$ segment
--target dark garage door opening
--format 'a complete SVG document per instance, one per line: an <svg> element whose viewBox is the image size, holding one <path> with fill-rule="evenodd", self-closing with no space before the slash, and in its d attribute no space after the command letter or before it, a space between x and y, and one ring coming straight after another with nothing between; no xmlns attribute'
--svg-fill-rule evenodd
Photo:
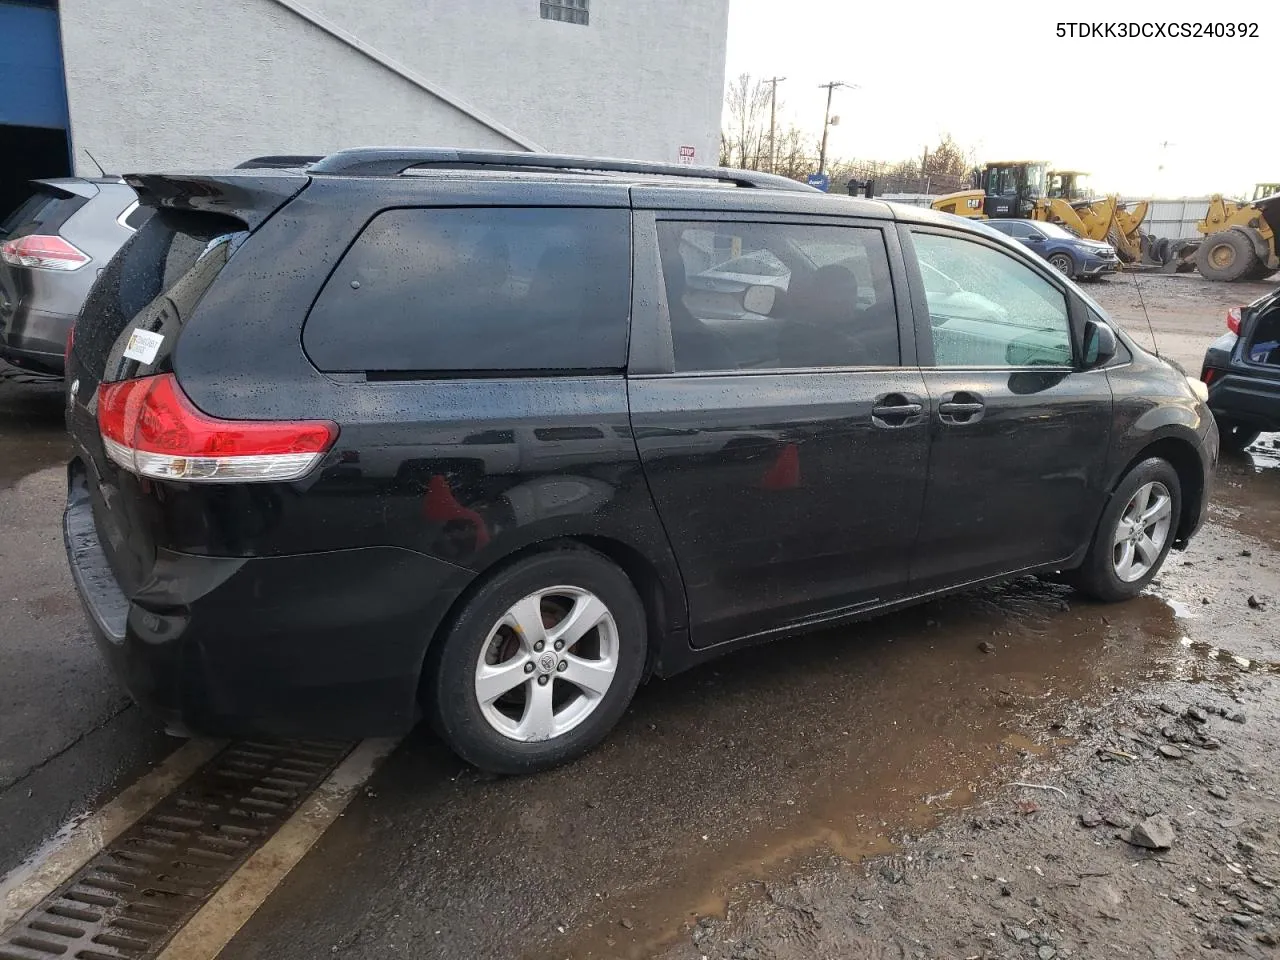
<svg viewBox="0 0 1280 960"><path fill-rule="evenodd" d="M57 8L53 0L0 0L0 119L0 219L30 194L29 180L70 175L71 169L67 105Z"/></svg>
<svg viewBox="0 0 1280 960"><path fill-rule="evenodd" d="M0 220L33 192L29 180L67 176L71 173L68 138L65 130L7 125L0 125Z"/></svg>

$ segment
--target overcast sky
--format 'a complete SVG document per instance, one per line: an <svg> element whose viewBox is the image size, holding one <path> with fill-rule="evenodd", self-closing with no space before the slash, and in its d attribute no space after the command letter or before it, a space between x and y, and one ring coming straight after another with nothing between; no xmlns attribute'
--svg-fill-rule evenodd
<svg viewBox="0 0 1280 960"><path fill-rule="evenodd" d="M731 0L727 75L787 76L778 93L790 119L820 135L825 94L818 84L837 79L860 87L836 91L833 112L842 118L831 134L829 156L886 161L918 155L947 132L983 159L1045 159L1060 168L1090 170L1095 189L1137 195L1252 194L1254 182L1280 179L1280 111L1274 90L1280 55L1280 2L1276 0L1168 0L1119 3L1089 0L1047 4L1001 0L927 5L886 0L816 0L789 4L774 0ZM1257 22L1259 39L1058 39L1055 25L1069 15L1074 21Z"/></svg>

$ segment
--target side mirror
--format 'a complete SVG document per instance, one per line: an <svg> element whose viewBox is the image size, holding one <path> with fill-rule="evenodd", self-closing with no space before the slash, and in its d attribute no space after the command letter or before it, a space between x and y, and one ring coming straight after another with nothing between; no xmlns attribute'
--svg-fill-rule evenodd
<svg viewBox="0 0 1280 960"><path fill-rule="evenodd" d="M1084 365L1086 369L1096 368L1105 364L1115 357L1117 350L1117 341L1114 333L1110 327L1092 320L1086 322L1084 341Z"/></svg>
<svg viewBox="0 0 1280 960"><path fill-rule="evenodd" d="M1032 233L1026 238L1029 242L1036 243L1042 242L1046 239L1044 236L1038 233Z"/></svg>

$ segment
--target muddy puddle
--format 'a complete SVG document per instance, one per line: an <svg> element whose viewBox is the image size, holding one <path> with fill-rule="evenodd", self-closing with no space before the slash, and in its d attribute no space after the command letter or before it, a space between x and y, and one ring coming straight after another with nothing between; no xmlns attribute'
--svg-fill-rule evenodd
<svg viewBox="0 0 1280 960"><path fill-rule="evenodd" d="M576 933L526 955L540 958L648 957L700 916L723 913L729 893L753 878L787 875L815 856L833 854L850 859L895 852L897 837L925 830L984 791L1011 789L1002 770L1026 754L1039 754L1069 741L1080 725L1081 708L1110 693L1153 680L1199 676L1183 663L1211 663L1200 650L1180 645L1185 627L1169 604L1154 595L1107 608L1078 602L1068 588L1027 578L858 626L744 654L696 677L651 685L642 705L661 728L691 726L683 735L711 739L718 747L704 771L713 801L738 810L727 829L694 835L667 853L660 875L580 918Z"/></svg>
<svg viewBox="0 0 1280 960"><path fill-rule="evenodd" d="M1260 539L1274 545L1280 545L1280 434L1265 435L1242 456L1222 458L1216 476L1213 502L1210 509L1210 517L1221 521L1243 535Z"/></svg>
<svg viewBox="0 0 1280 960"><path fill-rule="evenodd" d="M1242 674L1280 674L1280 663L1242 656L1231 650L1203 641L1195 641L1183 636L1180 643L1181 652L1168 658L1165 662L1168 669L1168 679L1197 683L1229 680Z"/></svg>

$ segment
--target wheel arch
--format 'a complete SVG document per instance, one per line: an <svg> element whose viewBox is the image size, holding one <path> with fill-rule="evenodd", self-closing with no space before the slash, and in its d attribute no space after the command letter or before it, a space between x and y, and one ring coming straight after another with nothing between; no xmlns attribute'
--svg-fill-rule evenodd
<svg viewBox="0 0 1280 960"><path fill-rule="evenodd" d="M1204 470L1195 443L1185 437L1171 433L1151 441L1135 453L1113 477L1108 495L1103 505L1103 513L1120 484L1137 465L1148 459L1159 458L1168 461L1178 476L1181 493L1180 513L1175 534L1175 547L1182 547L1200 523L1200 510L1205 488Z"/></svg>
<svg viewBox="0 0 1280 960"><path fill-rule="evenodd" d="M658 564L637 547L618 538L599 534L558 534L526 543L474 570L474 576L454 598L426 640L424 657L419 676L419 695L420 699L434 666L434 658L442 646L438 641L453 625L476 593L497 574L533 556L566 549L586 549L600 554L618 566L632 583L645 609L647 632L646 662L643 676L646 680L652 673L667 638L678 634L685 621L683 583L672 584L662 573Z"/></svg>
<svg viewBox="0 0 1280 960"><path fill-rule="evenodd" d="M1234 225L1228 228L1243 235L1251 244L1258 259L1264 263L1273 255L1270 244L1256 228L1242 225Z"/></svg>

